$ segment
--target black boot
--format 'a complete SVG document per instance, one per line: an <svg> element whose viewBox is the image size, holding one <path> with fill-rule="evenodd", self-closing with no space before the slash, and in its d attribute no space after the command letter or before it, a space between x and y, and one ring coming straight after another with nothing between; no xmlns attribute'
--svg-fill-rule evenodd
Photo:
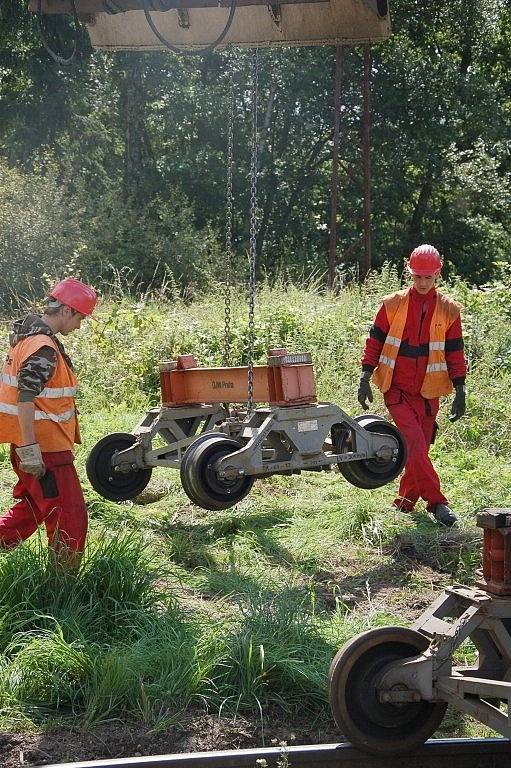
<svg viewBox="0 0 511 768"><path fill-rule="evenodd" d="M436 521L440 524L448 527L452 527L457 521L457 517L447 504L437 504L429 511L431 511Z"/></svg>

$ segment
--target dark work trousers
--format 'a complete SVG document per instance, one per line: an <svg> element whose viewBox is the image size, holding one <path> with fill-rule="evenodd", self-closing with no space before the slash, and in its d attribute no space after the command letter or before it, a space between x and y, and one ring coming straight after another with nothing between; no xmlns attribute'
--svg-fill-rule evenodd
<svg viewBox="0 0 511 768"><path fill-rule="evenodd" d="M398 508L409 512L413 510L420 497L426 501L428 511L432 511L437 503L448 504L447 500L441 491L439 478L428 455L430 446L433 441L435 429L436 416L428 413L427 401L419 395L411 396L401 393L400 402L388 402L386 397L386 405L394 421L404 437L408 453L404 472L401 477L398 496L392 504ZM395 400L399 398L393 397L389 400Z"/></svg>
<svg viewBox="0 0 511 768"><path fill-rule="evenodd" d="M12 445L11 450L11 463L19 479L13 490L13 497L18 500L0 519L0 545L6 548L11 548L32 535L41 524L45 524L49 545L58 552L65 550L74 553L81 553L84 548L88 524L86 507L83 494L73 461L72 451L46 452L41 454L47 471L44 478L38 479L33 475L22 471L19 467L19 460Z"/></svg>

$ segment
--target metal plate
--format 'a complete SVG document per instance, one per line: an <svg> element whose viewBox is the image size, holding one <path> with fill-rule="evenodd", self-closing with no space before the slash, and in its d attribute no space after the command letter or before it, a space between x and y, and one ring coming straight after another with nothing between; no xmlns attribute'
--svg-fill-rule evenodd
<svg viewBox="0 0 511 768"><path fill-rule="evenodd" d="M262 46L371 43L384 40L390 35L390 23L388 15L383 17L378 14L375 4L369 0L332 0L323 3L315 1L307 3L240 5L236 10L232 25L221 45ZM142 10L131 10L113 15L106 13L94 13L86 18L92 45L96 48L107 50L159 50L164 48L151 30ZM159 32L174 45L190 48L205 46L215 39L225 26L229 9L225 7L190 7L187 0L180 6L187 9L189 27L180 27L178 11L152 12L152 18ZM42 10L52 13L67 12L67 4L59 0L45 0ZM98 0L77 0L77 10L81 16L90 12L89 8L98 6ZM191 5L202 0L189 0ZM30 3L33 10L35 0Z"/></svg>

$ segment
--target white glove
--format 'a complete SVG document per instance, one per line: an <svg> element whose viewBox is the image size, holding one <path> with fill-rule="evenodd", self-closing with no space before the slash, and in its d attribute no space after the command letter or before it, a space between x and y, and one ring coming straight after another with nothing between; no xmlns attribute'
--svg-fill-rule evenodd
<svg viewBox="0 0 511 768"><path fill-rule="evenodd" d="M46 469L43 460L39 444L35 443L16 448L16 453L20 461L19 467L22 471L33 475L37 478L41 478L45 473Z"/></svg>

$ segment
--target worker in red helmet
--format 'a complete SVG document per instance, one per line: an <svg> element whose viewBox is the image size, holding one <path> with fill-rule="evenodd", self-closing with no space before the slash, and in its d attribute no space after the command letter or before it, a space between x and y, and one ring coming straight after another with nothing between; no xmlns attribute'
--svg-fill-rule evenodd
<svg viewBox="0 0 511 768"><path fill-rule="evenodd" d="M467 370L463 347L463 339L459 305L436 289L435 285L443 264L439 252L431 245L423 244L413 250L406 265L414 285L385 297L366 340L358 392L358 400L364 409L368 410L368 401L373 402L370 380L382 391L387 408L405 440L407 449L407 462L393 506L405 512L412 512L420 497L426 501L427 509L438 523L448 526L455 524L456 517L441 489L439 478L429 457L429 449L434 440L437 429L436 417L439 409L439 398L455 390L450 419L455 421L465 414L465 381Z"/></svg>
<svg viewBox="0 0 511 768"><path fill-rule="evenodd" d="M16 502L0 519L0 547L12 548L35 532L39 525L45 525L49 543L58 561L72 567L77 565L84 548L87 530L87 513L83 495L74 465L73 447L80 439L75 403L77 381L71 361L56 334L66 336L79 328L83 320L92 314L98 299L93 289L76 279L69 277L56 284L47 297L42 315L31 314L13 324L9 340L10 345L0 378L0 443L11 444L11 462L18 479L13 491Z"/></svg>

